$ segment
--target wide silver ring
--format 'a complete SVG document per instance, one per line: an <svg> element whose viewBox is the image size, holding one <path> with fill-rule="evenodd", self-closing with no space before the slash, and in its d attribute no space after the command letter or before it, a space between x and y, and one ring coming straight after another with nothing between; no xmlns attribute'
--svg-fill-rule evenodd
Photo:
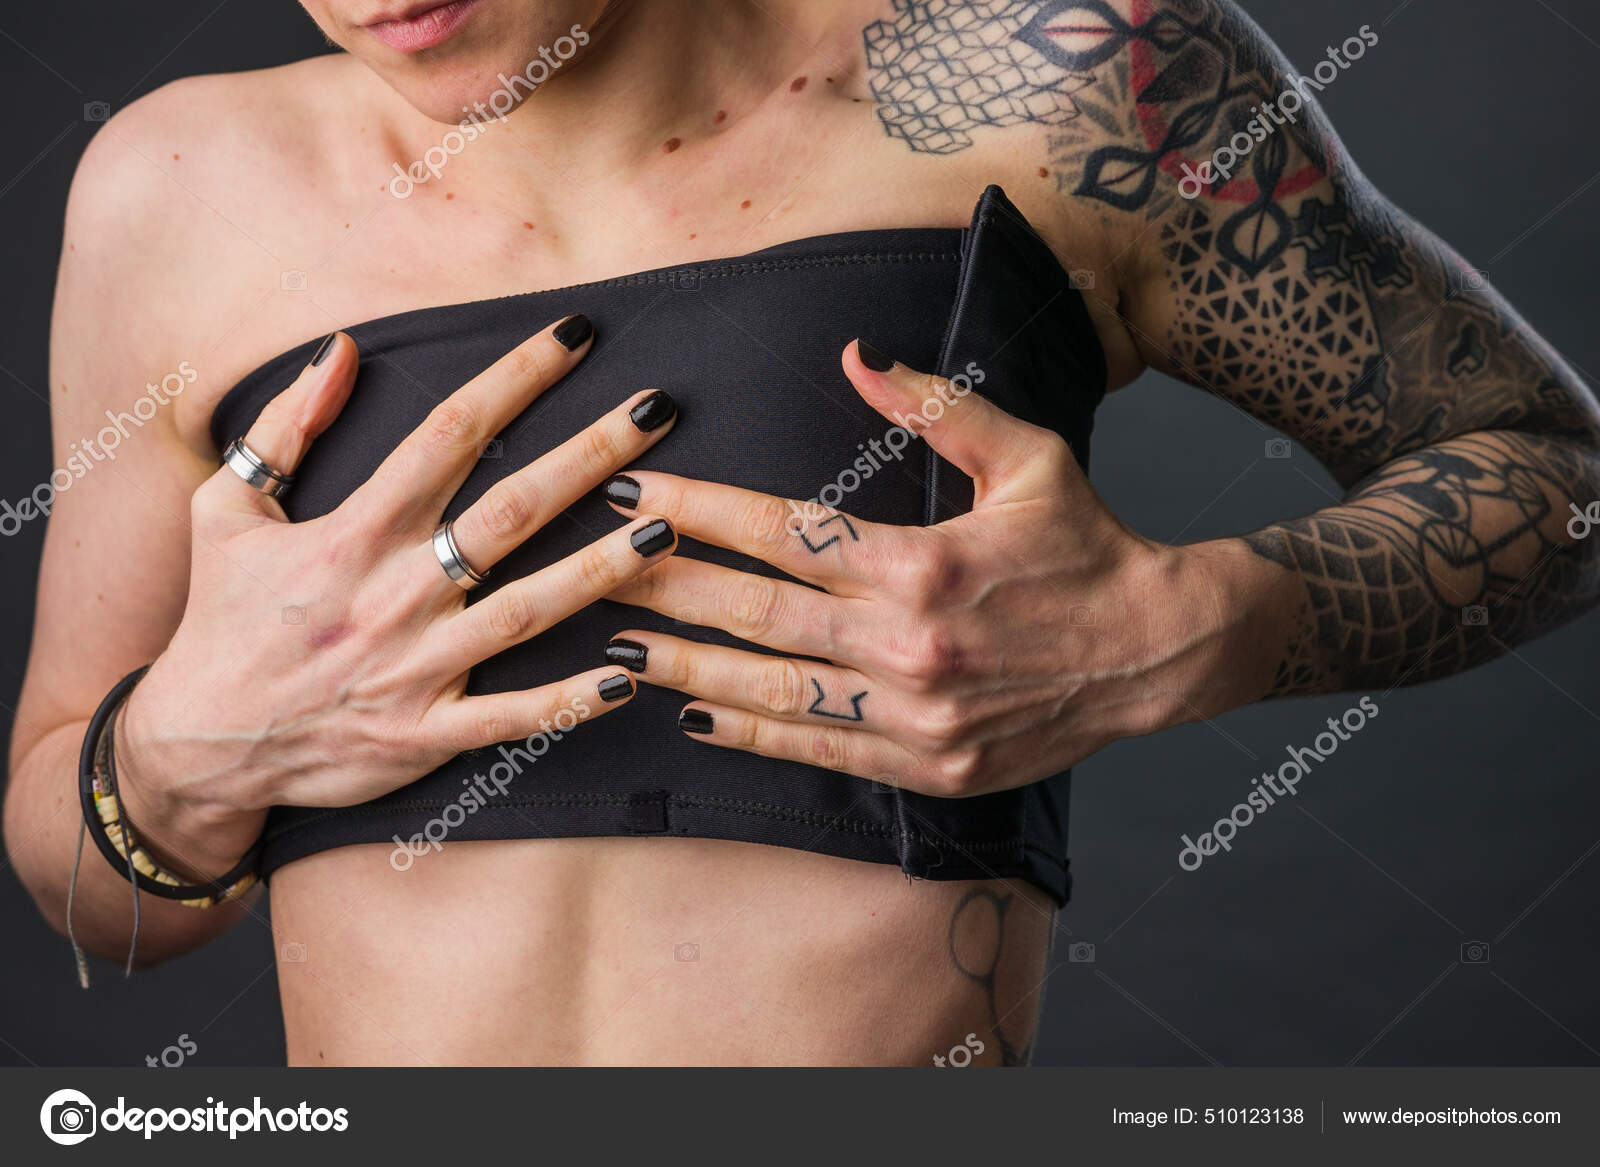
<svg viewBox="0 0 1600 1167"><path fill-rule="evenodd" d="M453 532L453 522L443 522L435 531L432 538L433 551L447 577L464 590L470 591L483 583L487 576L472 569L466 562L456 542Z"/></svg>
<svg viewBox="0 0 1600 1167"><path fill-rule="evenodd" d="M294 482L293 476L281 473L263 460L240 438L233 441L227 448L223 456L223 464L230 468L248 485L274 498L280 497Z"/></svg>

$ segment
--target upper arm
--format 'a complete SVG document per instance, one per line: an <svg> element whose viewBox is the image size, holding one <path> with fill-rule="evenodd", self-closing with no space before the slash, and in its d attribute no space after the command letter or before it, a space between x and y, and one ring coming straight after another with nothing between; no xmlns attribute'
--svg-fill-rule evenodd
<svg viewBox="0 0 1600 1167"><path fill-rule="evenodd" d="M1070 122L1053 138L1057 160L1071 164L1070 192L1122 211L1135 229L1122 312L1148 364L1226 398L1305 444L1347 486L1399 455L1470 432L1508 429L1593 443L1600 429L1594 400L1580 380L1477 272L1373 188L1349 158L1314 99L1378 40L1367 25L1303 77L1229 0L1177 3L1162 0L1147 19L1095 39L1109 58L1086 69L1095 79L1079 93L1085 117Z"/></svg>
<svg viewBox="0 0 1600 1167"><path fill-rule="evenodd" d="M1302 77L1231 0L1045 0L1041 4L923 5L894 0L891 18L867 26L865 41L869 80L885 131L919 153L1033 158L1058 186L1051 232L1059 255L1104 257L1090 306L1121 325L1112 337L1133 359L1212 391L1301 441L1348 485L1405 452L1474 431L1502 428L1593 443L1600 429L1594 400L1571 370L1462 259L1373 190L1345 153L1314 99L1377 43L1380 33L1363 25ZM1214 157L1231 173L1207 186L1205 167Z"/></svg>
<svg viewBox="0 0 1600 1167"><path fill-rule="evenodd" d="M51 470L31 496L49 515L38 589L33 643L13 740L13 765L50 730L88 716L116 678L159 655L184 609L188 569L190 496L214 466L181 440L175 418L178 402L204 374L204 356L183 350L182 225L173 222L168 181L148 160L149 139L159 133L163 102L158 95L119 114L91 141L72 184L54 305L50 346Z"/></svg>

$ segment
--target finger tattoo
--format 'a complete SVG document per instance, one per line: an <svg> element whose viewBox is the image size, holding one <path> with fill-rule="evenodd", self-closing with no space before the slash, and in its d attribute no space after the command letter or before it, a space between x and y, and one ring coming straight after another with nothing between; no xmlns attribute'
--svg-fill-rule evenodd
<svg viewBox="0 0 1600 1167"><path fill-rule="evenodd" d="M814 544L806 535L804 529L796 532L811 554L818 554L829 547L842 542L842 535L837 532L822 542ZM837 523L842 523L851 540L859 543L859 535L847 517L841 513L817 524L818 529Z"/></svg>
<svg viewBox="0 0 1600 1167"><path fill-rule="evenodd" d="M827 698L819 681L813 678L811 682L817 694L807 713L845 721L860 722L865 720L860 705L870 691L863 691L849 698L851 705L850 713L840 712L822 708Z"/></svg>

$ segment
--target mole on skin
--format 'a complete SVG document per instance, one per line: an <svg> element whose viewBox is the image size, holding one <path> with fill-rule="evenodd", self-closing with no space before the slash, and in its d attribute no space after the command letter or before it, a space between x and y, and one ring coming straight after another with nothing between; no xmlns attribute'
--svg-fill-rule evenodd
<svg viewBox="0 0 1600 1167"><path fill-rule="evenodd" d="M681 139L677 138L671 138L663 143L662 149L663 153L671 153L678 149L681 145Z"/></svg>
<svg viewBox="0 0 1600 1167"><path fill-rule="evenodd" d="M794 79L790 86L790 91L796 93L802 91L805 87L808 80L806 76L801 76Z"/></svg>

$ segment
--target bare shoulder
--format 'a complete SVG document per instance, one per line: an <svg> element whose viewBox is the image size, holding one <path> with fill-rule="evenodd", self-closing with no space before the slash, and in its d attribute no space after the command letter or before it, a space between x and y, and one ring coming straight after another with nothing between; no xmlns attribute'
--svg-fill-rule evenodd
<svg viewBox="0 0 1600 1167"><path fill-rule="evenodd" d="M374 105L372 88L348 60L335 54L261 71L191 77L170 83L116 112L96 134L80 162L69 196L55 308L52 366L89 389L114 381L142 382L186 361L203 373L216 368L229 336L248 324L252 307L279 286L295 255L332 243L331 223L349 208L333 205L377 184L349 182L347 172L360 164L345 132L351 111ZM307 216L305 208L317 202L328 214Z"/></svg>

